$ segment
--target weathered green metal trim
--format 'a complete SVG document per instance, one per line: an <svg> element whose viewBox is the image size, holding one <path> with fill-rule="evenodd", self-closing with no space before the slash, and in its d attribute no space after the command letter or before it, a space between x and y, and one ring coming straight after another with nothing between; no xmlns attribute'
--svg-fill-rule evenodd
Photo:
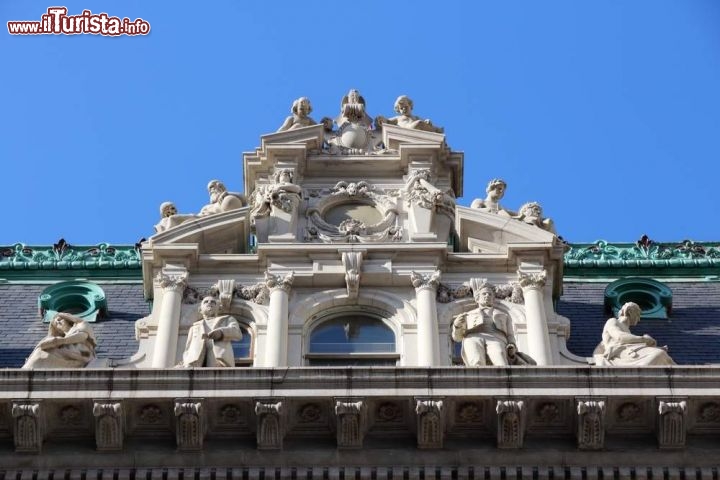
<svg viewBox="0 0 720 480"><path fill-rule="evenodd" d="M0 246L0 278L9 281L22 279L26 280L50 278L66 279L71 276L96 279L142 278L142 262L138 245L111 245L106 243L90 246L73 246L61 239L58 243L51 246L30 246L20 243L9 246Z"/></svg>
<svg viewBox="0 0 720 480"><path fill-rule="evenodd" d="M720 243L706 243L702 244L687 240L680 243L657 243L644 236L635 243L610 244L601 240L591 244L576 244L570 245L564 256L564 271L567 276L608 276L612 277L635 276L670 277L688 276L699 277L711 277L720 275Z"/></svg>
<svg viewBox="0 0 720 480"><path fill-rule="evenodd" d="M76 281L59 282L46 288L38 298L38 306L44 321L49 322L59 312L69 312L90 322L94 322L98 317L107 314L107 302L105 294L101 287L93 283Z"/></svg>

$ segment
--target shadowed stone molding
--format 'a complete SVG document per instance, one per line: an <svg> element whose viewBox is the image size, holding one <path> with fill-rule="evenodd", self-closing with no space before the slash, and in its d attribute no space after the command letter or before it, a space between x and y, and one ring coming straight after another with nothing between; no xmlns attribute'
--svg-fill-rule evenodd
<svg viewBox="0 0 720 480"><path fill-rule="evenodd" d="M417 447L423 449L437 449L443 447L444 435L443 400L439 399L425 399L417 398L415 411L417 416Z"/></svg>
<svg viewBox="0 0 720 480"><path fill-rule="evenodd" d="M284 430L283 411L283 402L272 400L258 400L255 404L255 411L257 418L257 429L256 434L257 444L257 448L263 450L281 450L283 445Z"/></svg>
<svg viewBox="0 0 720 480"><path fill-rule="evenodd" d="M598 399L577 399L577 412L578 416L577 423L577 444L579 449L586 450L599 450L604 448L605 430L605 421L606 401Z"/></svg>
<svg viewBox="0 0 720 480"><path fill-rule="evenodd" d="M95 433L96 447L98 451L117 451L122 450L124 437L124 418L123 414L122 403L118 401L106 400L96 400L93 406L93 415L95 418Z"/></svg>
<svg viewBox="0 0 720 480"><path fill-rule="evenodd" d="M198 451L202 450L205 433L205 423L204 416L203 399L176 399L174 405L174 409L176 432L176 442L178 450L183 451Z"/></svg>
<svg viewBox="0 0 720 480"><path fill-rule="evenodd" d="M44 439L45 431L44 420L42 414L41 401L15 401L12 405L11 413L14 421L14 439L15 451L21 453L40 453Z"/></svg>
<svg viewBox="0 0 720 480"><path fill-rule="evenodd" d="M338 448L362 448L366 425L366 411L365 402L360 399L348 399L346 400L336 400L335 409L337 428L336 436Z"/></svg>
<svg viewBox="0 0 720 480"><path fill-rule="evenodd" d="M525 419L526 413L525 402L522 400L514 400L502 399L497 401L496 407L497 419L497 447L510 449L517 448L522 448L525 431Z"/></svg>
<svg viewBox="0 0 720 480"><path fill-rule="evenodd" d="M686 399L672 398L658 399L657 436L659 449L676 449L683 448L686 443L686 427L687 403Z"/></svg>

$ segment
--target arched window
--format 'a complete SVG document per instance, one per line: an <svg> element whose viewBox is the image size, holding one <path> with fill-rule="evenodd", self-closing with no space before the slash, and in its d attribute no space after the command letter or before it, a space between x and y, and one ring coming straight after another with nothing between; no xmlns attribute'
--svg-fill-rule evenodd
<svg viewBox="0 0 720 480"><path fill-rule="evenodd" d="M254 344L252 330L244 323L240 322L240 327L242 334L242 338L238 341L233 341L232 344L235 360L235 367L241 367L252 366L253 362L253 353L254 355L253 346Z"/></svg>
<svg viewBox="0 0 720 480"><path fill-rule="evenodd" d="M319 324L310 332L306 357L308 364L312 366L337 366L396 365L399 355L396 351L396 344L395 333L383 320L368 315L356 314L342 314Z"/></svg>

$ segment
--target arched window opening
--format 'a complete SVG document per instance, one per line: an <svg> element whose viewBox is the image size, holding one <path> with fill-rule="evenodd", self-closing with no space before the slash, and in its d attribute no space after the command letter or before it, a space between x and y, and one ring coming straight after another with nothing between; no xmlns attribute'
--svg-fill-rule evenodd
<svg viewBox="0 0 720 480"><path fill-rule="evenodd" d="M307 363L312 366L343 366L396 365L399 356L396 352L396 340L394 331L384 322L380 319L366 315L346 314L331 319L321 323L311 331L308 344Z"/></svg>

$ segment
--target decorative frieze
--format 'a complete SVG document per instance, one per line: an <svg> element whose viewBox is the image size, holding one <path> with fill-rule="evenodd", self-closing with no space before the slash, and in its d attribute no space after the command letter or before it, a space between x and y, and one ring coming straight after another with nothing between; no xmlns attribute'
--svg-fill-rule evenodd
<svg viewBox="0 0 720 480"><path fill-rule="evenodd" d="M525 402L521 400L498 400L496 405L497 421L497 447L510 449L515 448L522 448L525 431Z"/></svg>
<svg viewBox="0 0 720 480"><path fill-rule="evenodd" d="M16 452L31 453L40 453L45 433L44 422L42 416L41 401L15 401L12 405L11 413L14 421L14 443Z"/></svg>
<svg viewBox="0 0 720 480"><path fill-rule="evenodd" d="M177 448L182 451L198 451L202 449L205 432L205 426L203 406L203 401L196 399L176 399L174 406Z"/></svg>
<svg viewBox="0 0 720 480"><path fill-rule="evenodd" d="M577 399L577 440L578 448L586 450L597 450L604 448L606 402L604 400L582 399Z"/></svg>
<svg viewBox="0 0 720 480"><path fill-rule="evenodd" d="M687 401L679 399L658 399L657 436L659 448L670 449L683 448L686 443L686 427Z"/></svg>
<svg viewBox="0 0 720 480"><path fill-rule="evenodd" d="M283 402L279 401L271 401L261 400L255 402L255 411L257 418L257 423L256 436L258 449L271 450L278 450L282 449L284 433L284 427L282 415L283 411Z"/></svg>
<svg viewBox="0 0 720 480"><path fill-rule="evenodd" d="M444 405L442 400L426 399L417 399L415 409L417 417L417 447L423 449L443 448L444 432L443 409Z"/></svg>
<svg viewBox="0 0 720 480"><path fill-rule="evenodd" d="M337 442L338 448L360 448L362 447L365 430L365 403L361 400L354 401L340 400L336 400L335 409L337 428Z"/></svg>
<svg viewBox="0 0 720 480"><path fill-rule="evenodd" d="M124 432L124 424L123 411L121 402L113 401L98 400L93 403L93 415L95 418L95 433L96 447L98 451L115 451L122 450L123 446Z"/></svg>

